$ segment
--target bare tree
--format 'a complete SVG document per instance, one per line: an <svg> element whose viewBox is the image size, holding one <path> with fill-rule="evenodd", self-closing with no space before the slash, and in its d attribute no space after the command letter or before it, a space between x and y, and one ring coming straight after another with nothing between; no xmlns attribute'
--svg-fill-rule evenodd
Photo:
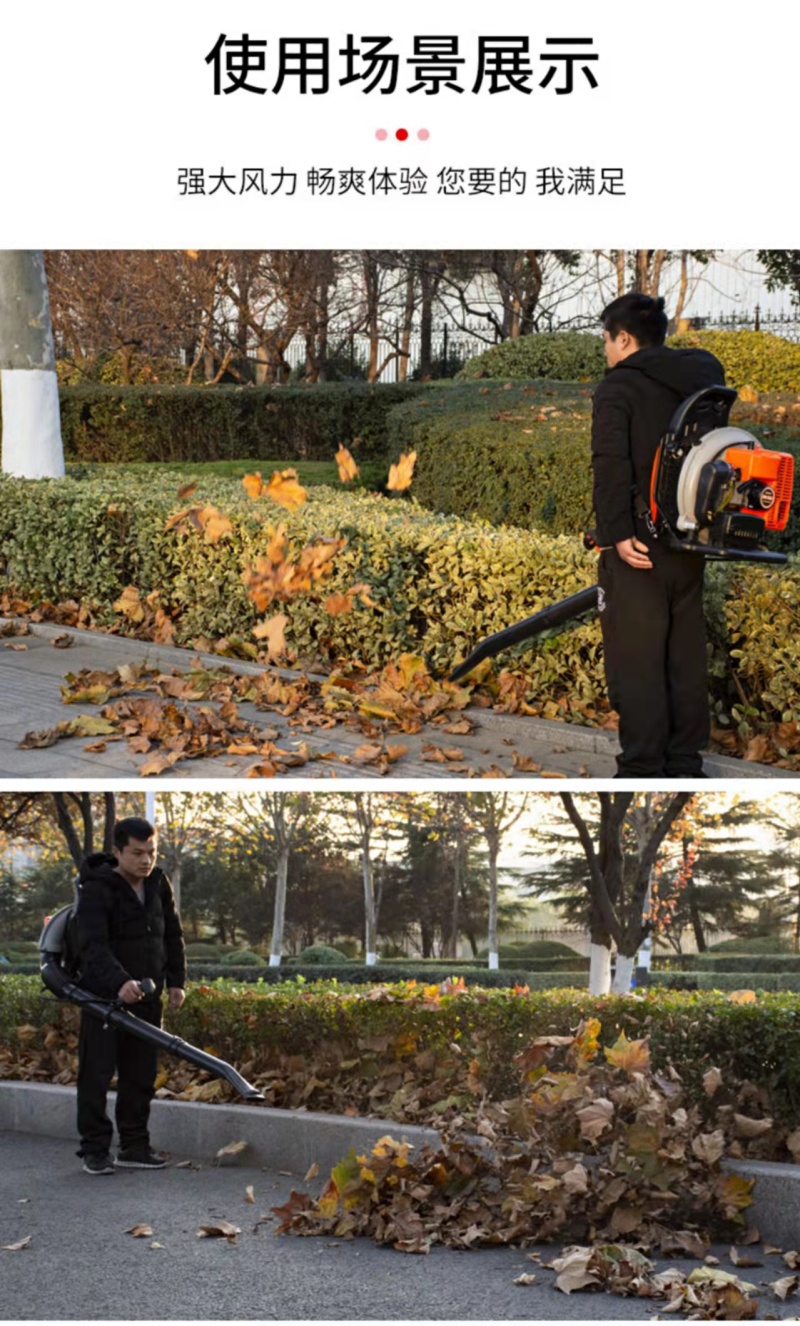
<svg viewBox="0 0 800 1326"><path fill-rule="evenodd" d="M629 992L635 956L652 927L647 904L653 870L662 844L670 829L692 798L693 793L679 793L663 797L647 793L637 805L634 793L601 793L596 794L599 804L599 823L594 834L571 793L558 794L575 829L588 864L588 873L585 883L591 902L592 952L590 993L603 993L609 989L611 941L616 944L618 952L615 993Z"/></svg>
<svg viewBox="0 0 800 1326"><path fill-rule="evenodd" d="M497 930L498 904L498 860L504 837L526 810L529 798L527 793L521 795L507 792L484 792L480 793L466 793L468 812L471 819L479 828L487 844L489 874L488 965L490 970L496 970L499 965Z"/></svg>

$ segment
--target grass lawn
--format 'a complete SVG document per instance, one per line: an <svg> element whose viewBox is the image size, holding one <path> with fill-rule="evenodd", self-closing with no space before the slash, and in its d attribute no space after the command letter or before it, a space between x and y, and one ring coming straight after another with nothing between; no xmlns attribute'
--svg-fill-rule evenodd
<svg viewBox="0 0 800 1326"><path fill-rule="evenodd" d="M275 469L293 468L297 471L299 480L304 486L325 485L336 487L340 485L336 461L301 461L240 459L197 463L185 462L110 464L79 462L67 463L67 475L76 479L109 477L120 474L135 476L147 474L173 476L178 484L210 477L241 479L248 473L260 472L265 481ZM382 488L388 474L388 465L380 460L361 463L359 476L353 487L373 491Z"/></svg>

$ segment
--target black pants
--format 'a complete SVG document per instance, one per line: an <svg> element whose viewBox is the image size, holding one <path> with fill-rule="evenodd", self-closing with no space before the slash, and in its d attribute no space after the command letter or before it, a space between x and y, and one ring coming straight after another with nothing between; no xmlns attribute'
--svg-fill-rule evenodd
<svg viewBox="0 0 800 1326"><path fill-rule="evenodd" d="M148 1122L158 1063L158 1047L110 1026L105 1030L101 1020L82 1009L80 1027L77 1105L80 1140L79 1156L108 1152L112 1141L113 1129L106 1112L106 1092L116 1069L117 1075L116 1123L121 1148L129 1149L149 1146ZM136 1005L136 1016L156 1026L161 1026L161 999L146 999Z"/></svg>
<svg viewBox="0 0 800 1326"><path fill-rule="evenodd" d="M703 558L653 545L647 537L653 569L635 569L622 560L615 549L602 551L599 570L600 612L609 698L620 717L619 734L622 750L617 759L618 776L695 776L702 773L701 750L708 744L709 732L707 657L702 595L704 566Z"/></svg>

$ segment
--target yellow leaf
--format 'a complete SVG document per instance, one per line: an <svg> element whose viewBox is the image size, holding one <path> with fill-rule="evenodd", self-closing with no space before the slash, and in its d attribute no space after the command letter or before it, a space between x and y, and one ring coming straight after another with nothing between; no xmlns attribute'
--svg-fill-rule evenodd
<svg viewBox="0 0 800 1326"><path fill-rule="evenodd" d="M254 473L245 475L242 480L242 484L248 496L254 500L260 497L264 491L264 485L260 471Z"/></svg>
<svg viewBox="0 0 800 1326"><path fill-rule="evenodd" d="M282 471L275 471L272 475L267 486L266 491L268 497L291 512L296 511L305 502L307 494L305 489L299 483L296 469L287 469Z"/></svg>
<svg viewBox="0 0 800 1326"><path fill-rule="evenodd" d="M389 491L402 491L408 488L412 481L417 454L415 450L408 453L401 453L400 459L397 463L390 466L389 476L386 486Z"/></svg>
<svg viewBox="0 0 800 1326"><path fill-rule="evenodd" d="M277 657L283 653L286 647L285 636L285 631L289 618L284 614L276 614L255 627L253 633L258 640L266 640L270 657Z"/></svg>
<svg viewBox="0 0 800 1326"><path fill-rule="evenodd" d="M359 468L349 450L342 444L334 455L337 463L340 481L344 483L352 481L358 476Z"/></svg>
<svg viewBox="0 0 800 1326"><path fill-rule="evenodd" d="M134 622L141 622L145 615L145 608L141 602L138 588L129 585L123 591L120 597L114 604L114 610L124 615Z"/></svg>
<svg viewBox="0 0 800 1326"><path fill-rule="evenodd" d="M644 1073L648 1071L650 1062L648 1045L646 1040L628 1041L623 1031L614 1046L605 1048L604 1053L607 1060L612 1066L620 1069L630 1075L637 1073Z"/></svg>
<svg viewBox="0 0 800 1326"><path fill-rule="evenodd" d="M738 1004L748 1004L756 1002L756 995L754 991L749 989L743 989L730 992L728 996L728 1001Z"/></svg>
<svg viewBox="0 0 800 1326"><path fill-rule="evenodd" d="M349 594L333 593L325 600L325 610L329 615L336 616L345 614L351 611L353 604L353 599Z"/></svg>

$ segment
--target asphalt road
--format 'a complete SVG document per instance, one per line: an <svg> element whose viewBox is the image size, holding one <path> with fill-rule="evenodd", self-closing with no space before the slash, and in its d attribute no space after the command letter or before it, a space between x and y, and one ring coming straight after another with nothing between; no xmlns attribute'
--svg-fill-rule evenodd
<svg viewBox="0 0 800 1326"><path fill-rule="evenodd" d="M502 1248L460 1252L435 1247L427 1257L401 1254L363 1240L275 1237L272 1224L257 1224L260 1216L287 1197L294 1180L242 1164L151 1172L129 1171L102 1178L84 1175L70 1143L22 1134L0 1133L0 1246L30 1237L30 1244L20 1252L0 1251L0 1310L4 1320L239 1320L648 1320L658 1312L658 1303L596 1293L564 1294L552 1287L554 1274L531 1263L525 1250ZM197 1238L198 1227L221 1218L241 1227L237 1241ZM763 1268L740 1273L757 1284L788 1273L780 1258L768 1257ZM783 1304L765 1290L759 1316L792 1317L797 1311L792 1299ZM140 1221L152 1226L153 1238L135 1238L124 1231ZM534 1270L538 1276L535 1286L515 1286L514 1277ZM246 1202L246 1186L253 1186L255 1203ZM541 1249L547 1262L559 1249ZM733 1269L721 1249L723 1269ZM677 1263L688 1271L693 1263Z"/></svg>

